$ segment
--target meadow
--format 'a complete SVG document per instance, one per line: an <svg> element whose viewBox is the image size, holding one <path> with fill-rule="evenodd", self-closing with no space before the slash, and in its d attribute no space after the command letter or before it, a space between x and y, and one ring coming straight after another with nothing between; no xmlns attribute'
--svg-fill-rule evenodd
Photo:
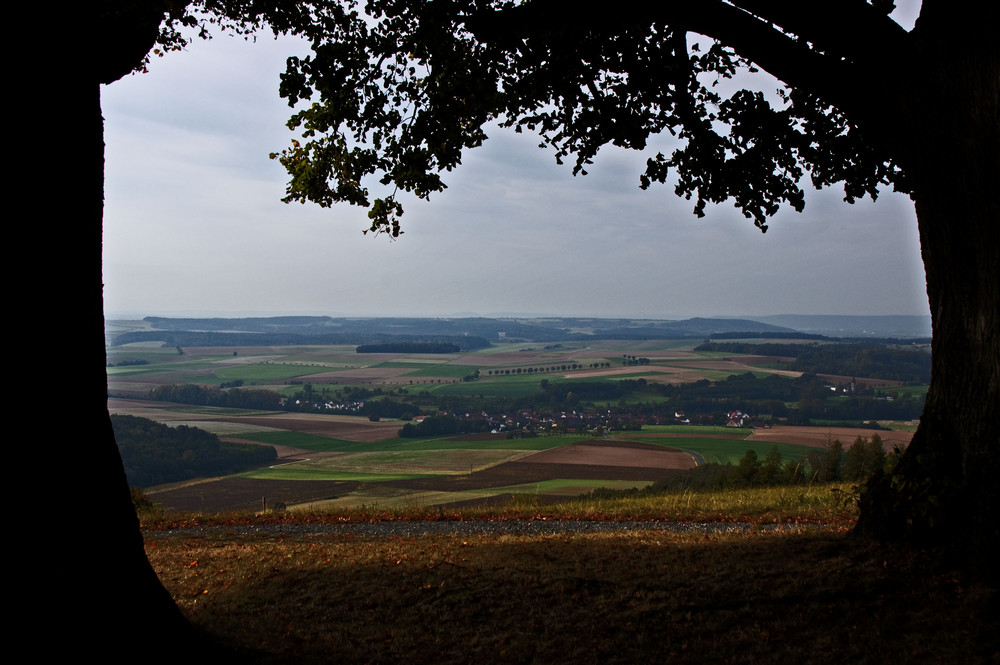
<svg viewBox="0 0 1000 665"><path fill-rule="evenodd" d="M641 431L553 433L512 439L507 434L411 438L398 437L404 420L318 413L261 412L242 409L159 403L138 399L158 385L190 382L205 386L234 385L273 390L291 399L307 388L321 399L360 390L371 399L470 400L521 400L538 395L544 386L577 381L614 383L625 379L677 383L723 379L734 374L791 374L783 369L765 370L755 364L767 358L693 351L695 342L676 340L646 342L597 340L590 344L575 343L521 346L500 344L474 352L448 354L356 353L351 346L221 347L157 349L144 344L111 348L108 361L137 360L147 364L109 367L108 380L114 413L141 415L164 423L194 425L235 441L275 445L280 457L275 464L230 478L149 489L152 497L170 509L212 508L214 495L219 497L218 509L232 509L234 497L245 497L245 508L266 501L290 506L419 506L498 501L518 494L536 494L551 502L598 488L642 487L698 463L736 464L751 449L762 459L776 447L785 461L800 461L826 442L821 436L783 435L777 430L747 430L695 425L644 425ZM639 391L619 400L594 400L594 408L611 410L658 399L655 391ZM641 356L646 365L623 365L622 356ZM465 380L478 370L478 379Z"/></svg>
<svg viewBox="0 0 1000 665"><path fill-rule="evenodd" d="M171 348L150 348L147 343L110 347L108 361L143 360L149 364L108 368L110 391L121 396L144 394L153 384L195 382L213 386L239 380L245 385L278 389L307 382L316 387L371 386L402 388L408 392L429 391L460 395L480 393L505 397L531 396L541 381L598 377L604 380L644 377L651 381L692 382L702 379L718 380L737 373L784 373L780 370L763 371L747 363L754 358L727 354L693 352L696 342L677 340L647 342L598 340L588 345L569 343L550 349L500 344L469 354L358 354L349 346L202 347L184 349L182 354ZM623 367L620 362L625 354L649 356L650 364L640 367ZM461 379L478 369L481 378L464 386ZM611 368L596 370L590 366L596 362L611 362ZM577 363L578 369L560 369ZM505 370L512 370L511 374L499 374Z"/></svg>
<svg viewBox="0 0 1000 665"><path fill-rule="evenodd" d="M413 507L491 500L521 493L536 494L552 501L600 488L639 488L701 462L738 463L747 450L755 450L762 459L776 446L786 460L802 460L816 447L778 442L754 441L713 430L700 437L692 433L692 426L656 427L654 432L619 433L603 440L587 435L553 435L513 439L483 435L409 439L392 436L394 423L378 423L386 438L374 441L367 430L360 435L367 440L349 440L303 431L281 430L277 427L302 427L313 430L321 415L301 421L288 420L283 413L271 418L263 414L226 415L223 422L201 421L199 425L211 430L216 424L228 439L277 446L281 458L272 465L237 475L243 486L252 481L257 490L249 492L248 507L264 498L291 506L301 503L309 509L319 506L398 505ZM210 488L230 501L234 479L219 479L210 484L182 485L149 489L150 497L172 509L186 509L193 494L197 495L201 511L212 507ZM307 496L296 494L297 485L278 481L314 481L330 483L328 497L316 496L316 488L309 484ZM339 417L345 427L358 423L363 419ZM246 418L253 422L241 431L239 423ZM264 427L259 423L272 423L275 427Z"/></svg>

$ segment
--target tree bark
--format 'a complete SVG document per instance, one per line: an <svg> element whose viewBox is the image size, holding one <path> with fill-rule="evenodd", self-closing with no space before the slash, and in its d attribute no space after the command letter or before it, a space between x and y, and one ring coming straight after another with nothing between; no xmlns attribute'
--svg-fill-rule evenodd
<svg viewBox="0 0 1000 665"><path fill-rule="evenodd" d="M1000 26L995 9L976 19L980 26L972 26L966 15L933 3L924 5L942 10L923 17L914 32L920 55L915 64L909 104L895 120L908 129L900 152L916 207L932 322L932 378L919 428L893 475L874 478L862 503L858 531L889 541L900 541L942 549L982 578L997 578L996 561L1000 559L1000 500L1000 294L1000 243L996 242L1000 216L1000 54L994 37Z"/></svg>
<svg viewBox="0 0 1000 665"><path fill-rule="evenodd" d="M63 515L51 541L52 570L58 580L58 615L64 619L58 629L62 637L51 642L52 649L66 653L134 654L137 649L153 649L154 661L173 659L194 644L195 635L150 566L108 414L102 270L102 231L104 146L99 84L95 81L75 80L63 82L59 108L59 164L65 183L48 209L55 229L42 224L35 233L44 237L47 259L66 271L66 297L52 306L59 309L59 322L44 329L40 337L48 353L65 352L68 345L79 345L85 351L75 356L74 377L84 388L56 407L59 420L68 424L49 446L63 471L59 489L66 502L59 510ZM76 328L69 332L61 322L64 316Z"/></svg>
<svg viewBox="0 0 1000 665"><path fill-rule="evenodd" d="M18 132L24 158L17 195L32 203L34 215L21 220L25 242L19 249L34 252L42 272L55 276L43 289L28 290L25 310L33 313L29 340L50 358L62 356L79 390L61 391L58 396L39 391L32 395L29 420L39 433L34 453L55 467L54 480L43 485L50 508L36 529L41 548L39 582L50 591L33 595L36 622L45 621L47 637L32 646L38 652L66 661L79 659L80 654L95 654L112 661L139 655L143 661L174 662L181 658L201 660L206 642L190 627L150 566L108 413L102 261L104 182L104 131L100 99L100 84L131 71L152 46L163 11L143 11L145 24L129 26L108 20L110 2L97 7L82 4L60 10L53 18L52 44L79 44L83 34L101 46L69 54L57 48L45 52L24 68L20 91L51 85L54 92L30 110ZM119 28L118 39L130 48L116 51L107 31ZM135 43L140 32L146 50Z"/></svg>

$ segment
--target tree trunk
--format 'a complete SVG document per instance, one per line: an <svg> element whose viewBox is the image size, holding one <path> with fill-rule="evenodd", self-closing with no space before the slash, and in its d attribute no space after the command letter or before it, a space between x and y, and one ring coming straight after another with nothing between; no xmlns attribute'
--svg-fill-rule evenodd
<svg viewBox="0 0 1000 665"><path fill-rule="evenodd" d="M54 433L58 462L65 471L59 491L66 497L65 518L53 540L54 571L61 571L59 609L69 619L64 626L69 634L52 645L74 653L134 652L137 644L148 645L161 655L176 654L191 643L193 632L150 567L108 414L102 271L102 237L104 145L99 82L76 79L62 81L55 137L62 186L56 196L50 190L48 199L52 225L39 224L34 233L43 239L49 263L66 271L62 298L57 296L51 306L60 316L40 334L48 353L68 353L76 346L83 350L74 356L73 377L83 388L50 408L67 427ZM44 177L42 187L50 188L52 183Z"/></svg>
<svg viewBox="0 0 1000 665"><path fill-rule="evenodd" d="M931 382L919 428L892 477L880 476L872 481L863 502L858 530L885 539L944 549L981 578L997 576L1000 472L1000 245L997 241L1000 207L1000 53L996 46L997 10L984 12L979 36L963 12L949 11L968 24L961 30L945 21L948 11L922 18L917 33L923 49L908 116L900 119L911 128L903 161L915 203L933 327Z"/></svg>

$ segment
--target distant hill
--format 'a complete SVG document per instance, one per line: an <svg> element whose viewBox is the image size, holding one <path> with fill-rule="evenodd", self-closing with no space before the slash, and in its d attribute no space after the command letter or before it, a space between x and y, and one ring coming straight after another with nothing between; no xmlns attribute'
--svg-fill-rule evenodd
<svg viewBox="0 0 1000 665"><path fill-rule="evenodd" d="M697 339L723 333L795 333L793 329L774 324L742 319L695 318L677 321L581 318L505 319L479 317L459 318L337 318L317 316L234 318L171 318L150 316L143 320L154 329L110 334L113 346L140 341L161 341L170 345L193 346L212 346L290 344L376 344L399 343L451 343L465 350L480 348L490 342L538 342L597 339Z"/></svg>
<svg viewBox="0 0 1000 665"><path fill-rule="evenodd" d="M788 332L790 337L824 337L857 339L930 338L930 316L773 315L753 318L694 318L679 320L665 320L576 317L513 318L463 317L448 318L289 316L232 318L192 318L146 317L143 321L148 328L117 333L110 324L108 332L112 345L141 341L157 341L185 346L207 346L300 344L451 343L465 350L481 348L490 342L539 342L598 339L690 339L731 336L740 332L774 338Z"/></svg>
<svg viewBox="0 0 1000 665"><path fill-rule="evenodd" d="M628 325L594 329L593 336L598 338L613 339L671 339L702 338L721 333L739 332L756 333L794 333L793 329L777 325L744 319L693 318L679 321L631 321Z"/></svg>
<svg viewBox="0 0 1000 665"><path fill-rule="evenodd" d="M754 317L759 321L795 329L802 332L820 334L833 337L868 338L919 338L931 336L931 321L929 316L885 315L875 316L817 315L777 315L773 316Z"/></svg>

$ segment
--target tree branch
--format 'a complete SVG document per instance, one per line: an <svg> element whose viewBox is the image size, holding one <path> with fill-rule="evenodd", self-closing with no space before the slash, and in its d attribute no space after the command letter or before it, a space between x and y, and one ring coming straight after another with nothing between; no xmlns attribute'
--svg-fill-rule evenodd
<svg viewBox="0 0 1000 665"><path fill-rule="evenodd" d="M617 5L613 17L606 14L580 14L571 0L532 0L516 7L470 16L464 24L480 40L515 49L524 39L560 36L577 31L613 34L625 26L660 24L704 35L734 49L737 53L790 86L804 90L845 111L870 102L872 92L865 83L868 77L860 75L861 68L872 66L865 54L886 50L876 44L899 45L906 33L896 24L860 0L819 0L825 11L817 13L813 2L804 10L793 0L750 0L730 2L719 0L667 0L654 4L627 3ZM867 43L852 49L849 45L860 40Z"/></svg>
<svg viewBox="0 0 1000 665"><path fill-rule="evenodd" d="M783 32L794 35L809 42L814 48L830 55L857 63L867 60L876 61L904 49L908 32L884 13L863 0L813 0L808 3L792 0L730 0L732 4L758 17L781 27Z"/></svg>

